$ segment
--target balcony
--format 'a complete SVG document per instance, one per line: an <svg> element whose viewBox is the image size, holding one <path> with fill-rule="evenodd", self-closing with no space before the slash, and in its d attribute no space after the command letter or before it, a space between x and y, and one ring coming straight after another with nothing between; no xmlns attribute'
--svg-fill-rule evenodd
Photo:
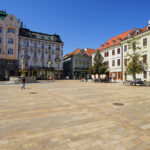
<svg viewBox="0 0 150 150"><path fill-rule="evenodd" d="M58 63L62 61L61 60L60 58L55 58L55 62L57 63L58 61Z"/></svg>

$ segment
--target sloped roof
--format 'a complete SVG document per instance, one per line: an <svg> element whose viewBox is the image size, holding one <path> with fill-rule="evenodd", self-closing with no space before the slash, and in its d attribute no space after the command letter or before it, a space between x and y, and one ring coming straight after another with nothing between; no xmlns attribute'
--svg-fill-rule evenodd
<svg viewBox="0 0 150 150"><path fill-rule="evenodd" d="M48 41L53 42L63 43L59 35L54 34L52 35L42 33L38 32L30 31L29 29L21 28L19 30L19 36L27 37L32 38L39 39L40 40L44 40Z"/></svg>
<svg viewBox="0 0 150 150"><path fill-rule="evenodd" d="M147 26L139 30L140 32L144 32L148 30L147 27Z"/></svg>
<svg viewBox="0 0 150 150"><path fill-rule="evenodd" d="M101 45L97 50L101 50L115 45L120 44L121 41L125 39L128 35L130 33L134 30L132 29L116 36L109 39L106 43Z"/></svg>
<svg viewBox="0 0 150 150"><path fill-rule="evenodd" d="M97 50L88 48L86 48L88 49L84 52L88 55L91 56L93 55L91 54Z"/></svg>
<svg viewBox="0 0 150 150"><path fill-rule="evenodd" d="M89 56L92 56L92 53L96 51L95 49L89 49L91 48L82 49L78 48L76 49L72 52L65 55L64 58L68 57L74 54L78 54L82 52L80 51L85 52L83 53Z"/></svg>

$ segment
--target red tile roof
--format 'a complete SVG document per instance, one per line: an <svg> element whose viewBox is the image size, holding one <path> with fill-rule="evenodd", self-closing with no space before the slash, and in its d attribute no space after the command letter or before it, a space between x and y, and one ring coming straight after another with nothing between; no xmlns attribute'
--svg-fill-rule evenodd
<svg viewBox="0 0 150 150"><path fill-rule="evenodd" d="M148 30L147 27L147 26L139 30L140 32L144 32Z"/></svg>
<svg viewBox="0 0 150 150"><path fill-rule="evenodd" d="M125 32L121 34L111 38L104 44L103 44L96 50L101 50L107 48L118 44L127 37L127 35L133 31L133 29L130 30Z"/></svg>
<svg viewBox="0 0 150 150"><path fill-rule="evenodd" d="M95 49L86 48L85 50L84 48L84 53L90 56L92 56L92 53L96 51ZM73 51L74 52L69 53L64 56L65 57L71 56L71 55L80 53L81 50L83 50L79 48Z"/></svg>

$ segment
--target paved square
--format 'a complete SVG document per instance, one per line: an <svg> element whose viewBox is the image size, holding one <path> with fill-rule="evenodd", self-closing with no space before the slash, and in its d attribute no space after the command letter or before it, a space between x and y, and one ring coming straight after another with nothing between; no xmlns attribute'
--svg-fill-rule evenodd
<svg viewBox="0 0 150 150"><path fill-rule="evenodd" d="M0 150L150 150L150 87L136 87L124 86L120 84L115 84L88 83L77 81L55 81L57 82L46 83L28 84L26 90L21 90L19 85L0 85ZM120 103L125 104L117 106L112 104L115 103Z"/></svg>

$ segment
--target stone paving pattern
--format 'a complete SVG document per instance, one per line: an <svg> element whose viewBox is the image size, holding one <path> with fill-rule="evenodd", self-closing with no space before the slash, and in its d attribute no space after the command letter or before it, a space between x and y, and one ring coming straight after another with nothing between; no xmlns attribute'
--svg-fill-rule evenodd
<svg viewBox="0 0 150 150"><path fill-rule="evenodd" d="M150 150L150 87L144 87L136 86L138 87L125 86L115 83L104 84L100 83L88 83L77 81L56 81L56 82L29 84L27 84L27 90L21 90L19 85L0 85L0 150ZM112 103L123 103L123 106L116 106Z"/></svg>

